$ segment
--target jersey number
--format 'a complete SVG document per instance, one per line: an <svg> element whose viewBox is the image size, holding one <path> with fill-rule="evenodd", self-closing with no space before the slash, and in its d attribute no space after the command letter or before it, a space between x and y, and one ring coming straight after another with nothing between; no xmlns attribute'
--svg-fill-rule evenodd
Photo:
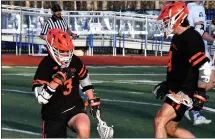
<svg viewBox="0 0 215 139"><path fill-rule="evenodd" d="M202 12L200 12L199 15L199 17L203 17L204 16Z"/></svg>
<svg viewBox="0 0 215 139"><path fill-rule="evenodd" d="M67 80L66 80L64 84L65 88L65 91L62 93L65 95L69 95L72 91L72 78Z"/></svg>
<svg viewBox="0 0 215 139"><path fill-rule="evenodd" d="M168 69L168 71L169 73L172 69L172 51L170 51L169 54Z"/></svg>

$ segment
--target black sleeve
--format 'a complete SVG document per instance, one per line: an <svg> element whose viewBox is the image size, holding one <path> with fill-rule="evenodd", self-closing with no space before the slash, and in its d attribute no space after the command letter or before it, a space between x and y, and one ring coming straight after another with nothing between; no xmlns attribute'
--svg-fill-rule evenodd
<svg viewBox="0 0 215 139"><path fill-rule="evenodd" d="M88 76L88 72L87 68L83 63L80 58L75 55L74 54L74 58L77 60L75 60L76 62L76 66L78 67L76 67L79 80L83 80L84 79ZM84 92L91 89L94 89L93 85L89 85L84 87L83 87L82 91Z"/></svg>
<svg viewBox="0 0 215 139"><path fill-rule="evenodd" d="M35 87L41 86L45 84L50 84L48 83L52 80L51 76L52 78L52 72L50 71L51 69L49 65L50 65L49 60L48 62L46 56L40 63L38 67L34 76L32 85L32 89L33 91Z"/></svg>
<svg viewBox="0 0 215 139"><path fill-rule="evenodd" d="M190 65L188 69L188 74L184 83L182 86L182 91L183 91L187 92L190 96L190 98L192 93L188 93L194 91L195 91L197 86L199 70L200 66L204 64L205 62L209 61L208 57L205 54L205 46L202 38L200 34L197 32L195 33L194 31L193 37L189 37L187 40L188 45L187 52ZM199 34L196 34L197 33Z"/></svg>
<svg viewBox="0 0 215 139"><path fill-rule="evenodd" d="M79 80L82 80L86 78L88 74L88 72L87 68L80 58L78 56L74 55L73 56L75 63L78 76Z"/></svg>
<svg viewBox="0 0 215 139"><path fill-rule="evenodd" d="M188 46L188 53L189 63L190 63L192 67L197 68L197 69L206 62L209 61L210 61L206 55L205 54L205 45L201 36L198 32L195 32L192 37L189 37Z"/></svg>

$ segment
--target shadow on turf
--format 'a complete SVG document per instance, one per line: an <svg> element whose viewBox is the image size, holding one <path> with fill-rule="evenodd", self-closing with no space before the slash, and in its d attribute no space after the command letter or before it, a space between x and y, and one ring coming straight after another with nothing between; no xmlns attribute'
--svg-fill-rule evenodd
<svg viewBox="0 0 215 139"><path fill-rule="evenodd" d="M21 123L17 122L10 121L2 120L2 124L5 125L9 126L11 128L20 130L24 130L34 132L40 133L41 132L41 128L40 128L33 126Z"/></svg>
<svg viewBox="0 0 215 139"><path fill-rule="evenodd" d="M3 124L8 126L9 127L13 129L23 130L32 132L41 133L42 129L40 128L29 125L16 122L14 122L2 120L2 122ZM71 138L76 138L75 135L73 135L69 134L68 137ZM71 131L70 131L69 127L67 130L69 132L73 132Z"/></svg>

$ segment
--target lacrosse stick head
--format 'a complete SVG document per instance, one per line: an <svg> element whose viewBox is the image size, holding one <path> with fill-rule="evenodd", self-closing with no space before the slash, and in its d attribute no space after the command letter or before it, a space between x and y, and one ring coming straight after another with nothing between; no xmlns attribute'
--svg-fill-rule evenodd
<svg viewBox="0 0 215 139"><path fill-rule="evenodd" d="M111 127L107 126L106 122L101 120L100 115L100 111L98 110L96 114L96 117L98 121L97 128L99 134L101 138L112 138L114 133L113 124Z"/></svg>

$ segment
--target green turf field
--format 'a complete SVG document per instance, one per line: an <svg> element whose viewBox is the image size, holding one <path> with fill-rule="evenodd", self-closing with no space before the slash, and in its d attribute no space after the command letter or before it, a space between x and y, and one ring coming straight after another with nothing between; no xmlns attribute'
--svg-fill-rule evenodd
<svg viewBox="0 0 215 139"><path fill-rule="evenodd" d="M102 98L102 118L106 121L108 125L114 125L115 132L114 137L119 138L153 138L153 119L162 101L156 100L151 92L153 85L165 78L165 67L152 67L148 66L136 67L132 67L96 66L89 66L89 72L91 75L91 79L94 84L96 95ZM36 69L35 67L2 67L2 90L1 94L2 100L2 138L21 137L19 138L26 137L26 138L33 137L40 137L41 130L40 107L31 91L31 85L33 76ZM198 137L205 137L210 138L215 137L215 113L204 111L202 113L208 118L213 120L212 124L199 126L193 126L192 123L184 119L180 125L180 126L188 129L194 133ZM210 98L206 104L207 107L215 108L215 91L209 93ZM91 137L99 137L96 128L96 120L91 119ZM75 137L75 135L72 131L68 130L69 137Z"/></svg>

